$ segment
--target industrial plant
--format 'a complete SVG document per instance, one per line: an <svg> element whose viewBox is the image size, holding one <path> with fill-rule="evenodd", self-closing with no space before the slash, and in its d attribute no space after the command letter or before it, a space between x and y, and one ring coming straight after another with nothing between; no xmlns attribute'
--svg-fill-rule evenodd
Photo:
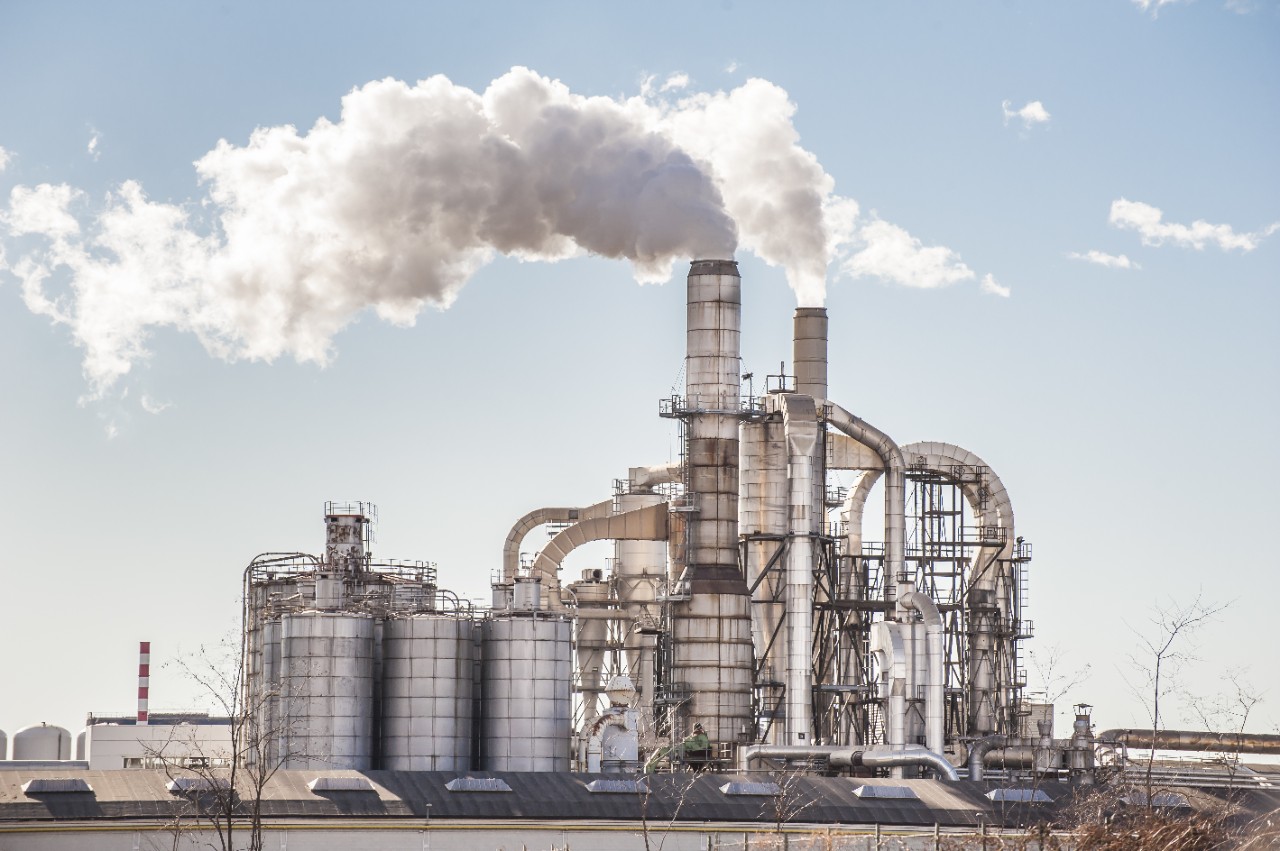
<svg viewBox="0 0 1280 851"><path fill-rule="evenodd" d="M689 270L684 393L657 400L656 411L679 436L680 460L662 465L640 456L625 470L600 472L601 489L571 506L541 506L534 492L504 541L492 541L492 601L480 607L449 591L434 563L380 559L372 551L377 509L367 502L325 503L323 552L279 551L255 557L243 573L243 655L235 713L226 718L147 716L92 719L72 761L68 731L44 727L15 733L13 759L0 770L0 848L35 848L55 834L70 848L129 848L137 831L171 829L174 813L216 821L217 806L183 810L234 766L260 781L255 829L290 837L292 849L352 847L378 830L379 847L647 847L654 832L667 834L669 848L765 848L763 834L825 837L826 848L938 847L941 835L1014 832L1053 822L1071 801L1106 786L1133 804L1142 767L1149 806L1156 778L1162 807L1195 809L1244 789L1254 810L1276 807L1280 774L1247 765L1241 754L1280 754L1280 736L1094 730L1089 705L1077 705L1071 729L1054 729L1054 706L1030 696L1022 651L1034 632L1027 605L1033 549L1014 525L1015 482L1005 482L975 449L941 441L902 443L828 390L828 318L823 308L796 309L790 366L760 380L744 370L740 352L741 282L735 261L695 260ZM592 542L611 542L613 556L570 577L563 565L571 552ZM1154 761L1135 768L1129 750L1231 755L1191 763ZM84 826L84 839L56 833L68 820ZM136 754L121 753L121 740L137 741Z"/></svg>

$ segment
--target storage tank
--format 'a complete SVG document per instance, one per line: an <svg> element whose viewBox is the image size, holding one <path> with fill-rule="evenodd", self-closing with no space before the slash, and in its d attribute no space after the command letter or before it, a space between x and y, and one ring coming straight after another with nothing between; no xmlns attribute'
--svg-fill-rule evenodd
<svg viewBox="0 0 1280 851"><path fill-rule="evenodd" d="M71 735L66 729L43 722L37 725L32 725L18 730L13 737L13 748L12 759L17 760L44 760L48 761L69 760L71 752Z"/></svg>
<svg viewBox="0 0 1280 851"><path fill-rule="evenodd" d="M443 615L419 615L386 620L383 628L382 651L383 698L382 703L382 768L390 770L438 771L470 771L473 685L474 625L470 619Z"/></svg>
<svg viewBox="0 0 1280 851"><path fill-rule="evenodd" d="M483 673L481 751L483 769L494 771L568 771L570 766L572 649L570 621L561 616L530 613L495 617L486 623L483 650Z"/></svg>
<svg viewBox="0 0 1280 851"><path fill-rule="evenodd" d="M284 615L281 620L281 764L283 768L366 769L372 768L374 673L374 620L364 615L310 611Z"/></svg>
<svg viewBox="0 0 1280 851"><path fill-rule="evenodd" d="M0 760L7 759L8 757L8 748L7 737L3 730L0 730Z"/></svg>
<svg viewBox="0 0 1280 851"><path fill-rule="evenodd" d="M78 761L83 761L87 759L86 753L87 729L83 729L75 736L74 753L74 759ZM4 737L0 734L0 741Z"/></svg>

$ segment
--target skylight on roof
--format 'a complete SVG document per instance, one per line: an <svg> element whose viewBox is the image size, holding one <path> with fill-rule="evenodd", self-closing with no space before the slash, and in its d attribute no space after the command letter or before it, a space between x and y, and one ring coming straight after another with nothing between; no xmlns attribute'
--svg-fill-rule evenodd
<svg viewBox="0 0 1280 851"><path fill-rule="evenodd" d="M445 784L447 790L451 792L512 792L511 788L503 779L496 778L460 777L452 780Z"/></svg>
<svg viewBox="0 0 1280 851"><path fill-rule="evenodd" d="M877 785L864 785L856 788L853 793L860 798L897 799L918 799L917 795L911 788L903 786Z"/></svg>
<svg viewBox="0 0 1280 851"><path fill-rule="evenodd" d="M68 793L92 793L93 789L84 778L37 778L28 781L20 786L25 795Z"/></svg>

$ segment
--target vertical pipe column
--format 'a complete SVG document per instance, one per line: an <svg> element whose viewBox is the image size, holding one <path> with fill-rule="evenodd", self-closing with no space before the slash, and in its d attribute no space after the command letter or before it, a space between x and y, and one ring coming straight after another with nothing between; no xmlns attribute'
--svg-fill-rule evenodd
<svg viewBox="0 0 1280 851"><path fill-rule="evenodd" d="M783 693L787 641L780 628L785 608L785 563L782 558L763 576L784 543L789 529L788 513L787 448L784 425L779 414L771 412L766 419L743 422L740 431L740 478L739 531L744 544L744 572L748 587L754 587L751 605L752 634L755 653L756 686L760 691L759 722L767 731L764 741L778 746L785 743L785 713L780 697Z"/></svg>
<svg viewBox="0 0 1280 851"><path fill-rule="evenodd" d="M814 535L817 530L817 516L814 510L814 458L818 435L816 408L811 397L789 394L781 397L789 456L788 476L789 484L788 514L790 543L787 558L785 599L787 634L786 670L786 745L809 745L812 726L812 668Z"/></svg>
<svg viewBox="0 0 1280 851"><path fill-rule="evenodd" d="M683 570L691 598L675 606L672 613L673 662L672 686L688 688L689 698L680 711L689 720L703 723L712 742L736 742L750 722L752 657L749 603L746 584L738 565L738 454L739 450L741 282L736 263L730 260L695 260L688 277L686 393L688 420L686 483L696 508L687 521L686 563Z"/></svg>

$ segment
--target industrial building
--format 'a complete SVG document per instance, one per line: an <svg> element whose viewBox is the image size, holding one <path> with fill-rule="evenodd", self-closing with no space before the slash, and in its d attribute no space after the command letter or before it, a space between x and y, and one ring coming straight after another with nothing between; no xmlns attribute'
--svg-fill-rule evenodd
<svg viewBox="0 0 1280 851"><path fill-rule="evenodd" d="M740 352L741 280L732 260L696 260L689 270L684 394L659 400L658 411L679 432L680 461L656 466L641 457L619 478L574 506L537 506L512 522L488 608L476 607L442 587L435 564L375 559L370 534L377 512L369 503L326 503L324 552L273 552L255 558L244 572L243 715L207 730L188 747L143 763L127 778L115 740L142 741L141 725L90 724L84 764L5 764L0 770L0 848L35 848L73 821L103 847L135 847L129 831L163 831L193 800L184 775L212 784L220 763L191 764L198 752L227 754L260 784L263 828L295 848L354 847L356 835L373 847L522 847L646 847L652 829L670 833L669 848L746 847L762 834L825 837L829 847L874 848L890 833L911 847L934 847L942 833L1012 830L1053 819L1086 789L1133 781L1125 748L1234 753L1235 761L1159 767L1160 786L1181 789L1168 806L1208 806L1231 790L1246 790L1253 811L1276 807L1280 777L1239 761L1240 753L1280 753L1280 737L1093 731L1089 706L1079 705L1072 730L1055 731L1053 706L1028 700L1020 653L1033 632L1026 605L1032 546L1017 534L1011 490L975 451L946 442L901 443L828 395L828 316L821 307L796 310L790 370L745 384ZM612 541L613 558L572 578L561 565L577 547ZM551 533L540 548L522 552L540 527ZM850 488L833 486L837 470L858 476ZM162 734L170 742L183 719L167 719Z"/></svg>

